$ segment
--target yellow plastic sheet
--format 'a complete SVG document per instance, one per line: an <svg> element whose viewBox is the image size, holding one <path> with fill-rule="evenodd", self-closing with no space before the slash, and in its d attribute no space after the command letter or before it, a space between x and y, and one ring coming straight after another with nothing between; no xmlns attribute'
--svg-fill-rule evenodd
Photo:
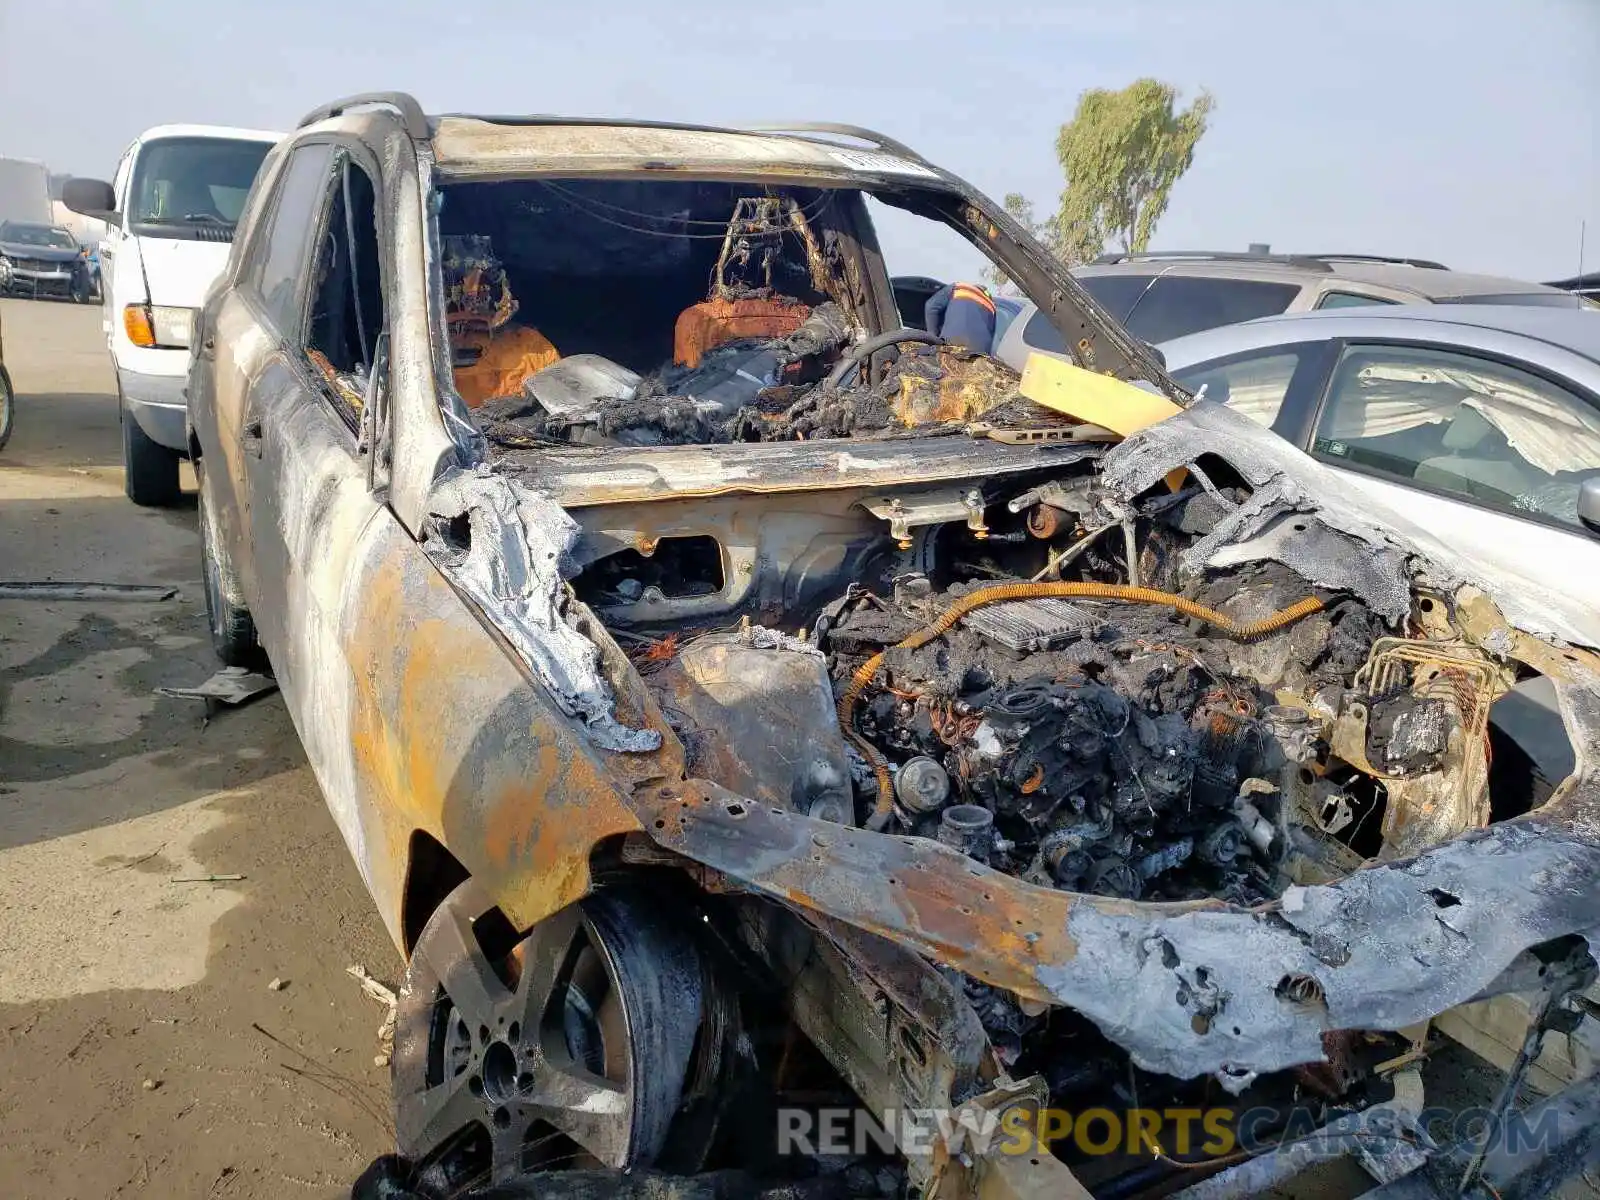
<svg viewBox="0 0 1600 1200"><path fill-rule="evenodd" d="M1183 410L1168 398L1111 376L1096 373L1047 355L1034 354L1029 357L1020 385L1021 395L1040 405L1090 424L1099 425L1125 437Z"/></svg>
<svg viewBox="0 0 1600 1200"><path fill-rule="evenodd" d="M1081 421L1108 429L1124 437L1181 412L1182 408L1166 397L1111 376L1090 371L1058 358L1036 353L1029 356L1019 388L1022 395L1037 404ZM1180 468L1167 475L1167 484L1174 492L1182 485L1186 472Z"/></svg>

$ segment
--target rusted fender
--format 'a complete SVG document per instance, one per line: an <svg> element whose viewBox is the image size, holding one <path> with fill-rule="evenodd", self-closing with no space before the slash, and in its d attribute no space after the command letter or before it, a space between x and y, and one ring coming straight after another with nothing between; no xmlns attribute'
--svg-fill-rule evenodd
<svg viewBox="0 0 1600 1200"><path fill-rule="evenodd" d="M359 578L360 610L344 639L352 685L349 742L365 859L360 866L398 943L406 864L413 830L423 830L438 840L485 886L513 922L523 929L588 893L590 853L602 839L641 828L624 797L644 779L682 777L682 747L668 731L659 751L623 756L597 748L579 723L569 719L425 556L398 533L367 560ZM664 719L641 686L618 695L619 716L666 731ZM602 635L602 660L621 653Z"/></svg>

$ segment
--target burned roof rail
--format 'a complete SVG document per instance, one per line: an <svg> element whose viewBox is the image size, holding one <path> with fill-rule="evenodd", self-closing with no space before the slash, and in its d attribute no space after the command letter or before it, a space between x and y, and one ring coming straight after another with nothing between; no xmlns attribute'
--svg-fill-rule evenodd
<svg viewBox="0 0 1600 1200"><path fill-rule="evenodd" d="M1125 263L1175 261L1209 261L1278 264L1331 273L1332 267L1326 259L1307 255L1222 251L1163 250L1165 251L1117 252L1103 254L1093 259L1089 265L1111 265Z"/></svg>
<svg viewBox="0 0 1600 1200"><path fill-rule="evenodd" d="M828 123L786 122L748 124L736 127L683 122L617 117L577 117L554 114L490 114L451 112L439 116L510 126L558 126L639 128L725 134L755 133L828 134L851 137L920 164L930 165L925 158L904 144L883 134L852 125Z"/></svg>
<svg viewBox="0 0 1600 1200"><path fill-rule="evenodd" d="M418 101L408 93L396 91L359 93L336 100L312 110L297 123L300 128L343 114L353 109L363 107L382 107L394 110L401 118L409 135L416 140L426 140L432 135L429 122Z"/></svg>
<svg viewBox="0 0 1600 1200"><path fill-rule="evenodd" d="M863 141L877 148L925 165L931 165L926 158L902 142L889 136L867 128L850 124L827 122L798 122L781 121L750 124L743 127L751 132L774 133L829 134Z"/></svg>

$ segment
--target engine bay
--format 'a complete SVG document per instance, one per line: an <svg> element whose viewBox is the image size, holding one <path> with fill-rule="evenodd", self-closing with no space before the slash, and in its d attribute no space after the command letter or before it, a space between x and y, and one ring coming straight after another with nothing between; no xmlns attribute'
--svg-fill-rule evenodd
<svg viewBox="0 0 1600 1200"><path fill-rule="evenodd" d="M1278 780L1290 761L1265 714L1279 710L1270 691L1279 680L1255 681L1241 672L1228 639L1196 632L1182 616L1114 600L1041 598L1002 600L970 611L936 643L909 649L902 640L923 627L902 587L902 608L889 614L866 603L830 630L828 645L840 649L839 689L848 693L850 653L888 636L877 690L858 706L857 731L893 769L894 814L917 835L935 837L1036 883L1130 899L1181 900L1213 895L1241 904L1261 903L1280 894L1288 839ZM1340 679L1334 617L1318 614L1308 681ZM1277 611L1293 583L1269 578L1231 580L1228 585ZM936 612L1008 586L1002 584L929 597ZM1359 625L1364 614L1345 612L1338 618Z"/></svg>
<svg viewBox="0 0 1600 1200"><path fill-rule="evenodd" d="M1241 417L1200 406L1110 450L1097 443L1002 448L972 436L886 440L874 454L808 445L590 447L505 457L470 481L549 542L530 546L530 563L562 563L545 585L562 629L614 651L604 670L616 709L585 700L586 725L629 757L663 743L680 755L682 782L639 781L630 801L646 830L615 865L683 866L720 944L737 1019L717 1017L752 1088L785 1112L825 1103L885 1108L996 1103L1024 1087L1039 1111L1233 1106L1271 1115L1251 1153L1269 1153L1274 1139L1412 1093L1434 1015L1503 983L1517 951L1494 932L1506 922L1571 934L1582 915L1517 885L1528 869L1550 879L1587 871L1587 849L1526 833L1533 793L1491 785L1490 708L1539 657L1528 642L1508 642L1459 582L1396 551L1385 534L1286 486L1304 460ZM866 1157L806 1165L818 1195L910 1194L940 1168L915 1156ZM1114 1188L1153 1169L1174 1185L1196 1161L1085 1155L1065 1144L1053 1149L1063 1169ZM441 525L435 553L473 554ZM767 486L721 490L731 471Z"/></svg>
<svg viewBox="0 0 1600 1200"><path fill-rule="evenodd" d="M982 497L983 521L921 526L844 590L812 606L796 637L746 622L729 630L617 631L689 754L689 770L746 796L870 830L936 843L986 867L1040 887L1131 902L1215 902L1256 910L1281 903L1285 893L1420 846L1397 831L1418 826L1417 806L1461 815L1454 827L1433 826L1429 837L1453 837L1485 814L1486 710L1512 679L1506 668L1444 633L1442 603L1428 598L1396 622L1346 590L1319 586L1279 561L1195 573L1181 568L1182 554L1249 495L1214 465L1218 478L1160 488L1121 511L1090 474ZM1003 1069L1048 1079L1052 1104L1101 1103L1136 1079L1147 1102L1190 1103L1199 1084L1140 1069L1094 1023L1066 1010L1044 1008L968 975L952 971ZM1244 1078L1252 1102L1286 1105L1350 1100L1375 1081L1367 1066L1406 1052L1405 1038L1378 1032L1329 1042L1329 1064ZM1225 994L1207 995L1203 967L1191 996L1197 1031L1229 1008ZM1282 988L1315 1005L1318 984L1286 969Z"/></svg>

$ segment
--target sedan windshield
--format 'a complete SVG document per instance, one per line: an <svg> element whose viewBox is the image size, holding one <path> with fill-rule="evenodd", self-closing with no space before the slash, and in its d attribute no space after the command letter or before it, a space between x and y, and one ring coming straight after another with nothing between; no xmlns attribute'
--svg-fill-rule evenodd
<svg viewBox="0 0 1600 1200"><path fill-rule="evenodd" d="M230 227L236 224L260 164L271 147L269 142L228 138L191 137L165 139L149 143L140 152L135 174L130 217L134 225L222 225Z"/></svg>
<svg viewBox="0 0 1600 1200"><path fill-rule="evenodd" d="M77 242L68 230L41 225L7 222L0 225L0 241L18 245L66 249L76 248Z"/></svg>

